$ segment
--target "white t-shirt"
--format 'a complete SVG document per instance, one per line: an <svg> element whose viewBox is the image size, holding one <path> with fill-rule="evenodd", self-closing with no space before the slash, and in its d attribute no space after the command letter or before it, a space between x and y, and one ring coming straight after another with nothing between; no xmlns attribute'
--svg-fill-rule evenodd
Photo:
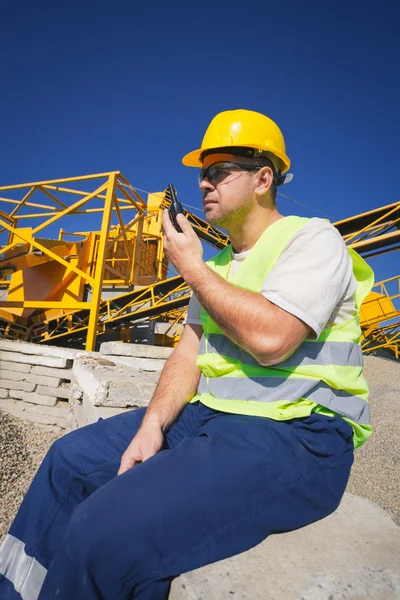
<svg viewBox="0 0 400 600"><path fill-rule="evenodd" d="M266 277L262 285L261 294L271 302L305 322L315 333L311 338L316 340L325 327L339 324L351 318L355 313L354 294L356 290L356 282L353 272L351 259L340 233L326 220L313 218L300 229L285 247L277 262ZM194 293L189 303L186 320L187 324L200 324L200 305ZM251 250L239 254L232 252L231 276Z"/></svg>

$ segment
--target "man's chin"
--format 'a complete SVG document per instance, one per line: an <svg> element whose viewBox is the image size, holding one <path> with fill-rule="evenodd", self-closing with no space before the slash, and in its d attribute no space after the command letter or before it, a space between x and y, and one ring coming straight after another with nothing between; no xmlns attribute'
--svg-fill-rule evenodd
<svg viewBox="0 0 400 600"><path fill-rule="evenodd" d="M214 226L223 227L223 219L213 215L209 213L205 213L205 219L209 224Z"/></svg>

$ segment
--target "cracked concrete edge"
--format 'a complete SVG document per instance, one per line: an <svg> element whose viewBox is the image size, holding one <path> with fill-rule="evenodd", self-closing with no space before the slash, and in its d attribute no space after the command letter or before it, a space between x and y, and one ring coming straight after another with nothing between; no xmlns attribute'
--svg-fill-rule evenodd
<svg viewBox="0 0 400 600"><path fill-rule="evenodd" d="M372 597L376 600L400 600L400 574L398 569L400 552L400 530L387 513L371 501L345 493L340 506L333 514L322 520L296 531L271 536L257 546L243 553L182 575L173 581L169 600L219 600L224 597L239 600L275 600L280 597L289 600L323 600L341 598L348 600L358 600Z"/></svg>

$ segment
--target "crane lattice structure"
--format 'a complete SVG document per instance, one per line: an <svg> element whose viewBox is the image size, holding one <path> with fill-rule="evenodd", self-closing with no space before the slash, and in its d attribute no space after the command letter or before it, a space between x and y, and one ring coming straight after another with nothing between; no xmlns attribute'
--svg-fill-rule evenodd
<svg viewBox="0 0 400 600"><path fill-rule="evenodd" d="M146 201L119 171L100 174L0 187L0 336L40 343L83 346L93 351L98 336L111 331L117 332L121 339L129 340L129 331L135 324L152 321L164 322L164 331L156 336L155 343L173 345L177 342L192 291L182 278L172 271L164 254L161 221L162 211L170 201L167 193L148 194ZM335 223L346 243L368 258L400 247L400 203L395 203ZM370 335L377 339L377 331L390 314L400 319L400 311L395 307L396 294L389 292L387 280L369 296L363 306L362 321L365 351L374 351ZM202 240L218 249L225 247L229 242L228 236L188 210L186 216ZM388 337L391 331L387 330L384 335Z"/></svg>

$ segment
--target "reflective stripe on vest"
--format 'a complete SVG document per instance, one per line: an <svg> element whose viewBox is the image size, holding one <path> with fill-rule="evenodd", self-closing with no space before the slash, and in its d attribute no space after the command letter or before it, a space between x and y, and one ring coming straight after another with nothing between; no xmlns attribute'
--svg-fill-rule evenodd
<svg viewBox="0 0 400 600"><path fill-rule="evenodd" d="M304 341L290 357L275 365L263 366L250 354L229 339L205 311L201 309L201 318L204 334L199 350L197 363L202 372L197 397L217 407L226 404L230 412L235 412L234 401L241 401L240 411L244 410L243 401L253 402L250 413L254 410L254 404L258 402L262 413L271 418L279 418L283 408L290 404L299 405L299 415L305 414L298 401L304 400L325 407L362 425L371 425L368 401L368 385L362 373L363 358L360 343L361 330L359 320L360 305L373 286L373 271L356 252L349 247L348 251L353 264L353 271L357 284L354 296L356 311L347 321L336 326L327 325L316 341ZM230 271L232 256L231 248L227 247L207 263L210 269L234 286L259 294L265 279L292 238L309 220L298 217L285 217L266 229L231 278Z"/></svg>
<svg viewBox="0 0 400 600"><path fill-rule="evenodd" d="M232 400L247 400L261 402L275 402L280 401L295 402L302 398L326 407L351 419L361 424L370 424L370 410L368 402L343 390L335 390L323 382L312 379L292 377L288 378L270 377L224 377L208 378L202 375L200 379L198 390L198 394L211 394L219 399Z"/></svg>
<svg viewBox="0 0 400 600"><path fill-rule="evenodd" d="M290 357L279 363L279 368L292 367L297 367L307 365L329 365L363 367L363 362L362 351L360 345L350 342L313 342L305 341L301 345ZM215 353L229 358L244 364L254 366L262 366L256 359L225 336L220 334L209 334L208 338L202 337L198 354Z"/></svg>

